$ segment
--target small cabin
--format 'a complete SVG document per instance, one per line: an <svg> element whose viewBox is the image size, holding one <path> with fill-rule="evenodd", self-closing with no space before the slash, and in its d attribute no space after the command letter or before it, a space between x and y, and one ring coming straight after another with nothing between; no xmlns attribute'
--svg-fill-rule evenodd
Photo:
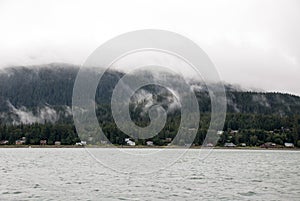
<svg viewBox="0 0 300 201"><path fill-rule="evenodd" d="M146 142L147 146L153 146L153 144L154 146L153 141L148 141Z"/></svg>
<svg viewBox="0 0 300 201"><path fill-rule="evenodd" d="M206 147L211 147L215 146L211 143L208 143L202 146Z"/></svg>
<svg viewBox="0 0 300 201"><path fill-rule="evenodd" d="M137 144L133 141L129 140L125 143L127 143L127 145L134 146Z"/></svg>
<svg viewBox="0 0 300 201"><path fill-rule="evenodd" d="M247 146L246 143L241 143L240 146L245 147Z"/></svg>
<svg viewBox="0 0 300 201"><path fill-rule="evenodd" d="M172 138L165 138L165 142L171 142L172 140Z"/></svg>
<svg viewBox="0 0 300 201"><path fill-rule="evenodd" d="M47 140L40 140L40 145L46 145L47 144Z"/></svg>
<svg viewBox="0 0 300 201"><path fill-rule="evenodd" d="M284 143L284 146L288 148L294 148L294 144L292 143Z"/></svg>
<svg viewBox="0 0 300 201"><path fill-rule="evenodd" d="M236 145L232 143L226 143L225 142L224 147L236 147Z"/></svg>
<svg viewBox="0 0 300 201"><path fill-rule="evenodd" d="M9 141L7 140L2 140L1 142L0 140L0 144L3 145L9 144Z"/></svg>
<svg viewBox="0 0 300 201"><path fill-rule="evenodd" d="M272 148L276 147L276 143L271 142L267 142L263 144L259 147L264 148Z"/></svg>
<svg viewBox="0 0 300 201"><path fill-rule="evenodd" d="M15 143L17 145L21 145L25 144L25 141L23 140L16 140Z"/></svg>

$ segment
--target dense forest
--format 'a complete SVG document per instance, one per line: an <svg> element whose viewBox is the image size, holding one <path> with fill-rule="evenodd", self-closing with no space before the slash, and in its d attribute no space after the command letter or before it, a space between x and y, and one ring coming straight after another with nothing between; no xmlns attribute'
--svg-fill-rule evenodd
<svg viewBox="0 0 300 201"><path fill-rule="evenodd" d="M224 128L224 132L221 136L218 145L221 146L228 142L232 142L237 145L244 143L249 146L259 146L266 142L273 142L279 145L283 145L286 142L291 142L298 146L300 145L300 131L299 126L300 120L300 116L288 117L283 117L264 115L228 114L227 117ZM9 144L15 144L15 141L25 136L25 144L40 144L40 140L47 140L47 144L53 144L57 141L60 141L64 145L72 145L81 140L77 136L75 126L71 123L38 123L13 125L1 124L0 127L0 140L7 140ZM169 119L165 127L158 135L151 139L155 145L166 145L169 143L166 139L175 137L177 132L180 119L181 118L177 116ZM116 144L125 144L124 140L128 137L116 127L115 123L108 121L104 123L100 123L101 128L111 143ZM195 145L201 145L205 137L209 120L209 115L205 115L201 117L200 128L194 141ZM136 143L141 145L145 145L147 140L141 140Z"/></svg>
<svg viewBox="0 0 300 201"><path fill-rule="evenodd" d="M73 121L71 111L73 86L79 67L66 64L49 64L49 65L29 67L14 67L5 69L0 72L0 140L2 144L15 144L17 140L24 139L24 144L40 144L41 140L46 140L48 145L59 141L61 144L72 145L79 141ZM300 147L300 97L288 94L242 91L230 85L225 85L227 100L227 114L223 133L220 137L218 144L220 146L230 142L239 145L244 143L248 146L259 146L267 142L271 142L281 146L287 141ZM126 135L117 128L112 116L110 106L110 99L113 90L118 81L124 74L116 71L108 71L104 75L97 89L95 98L97 105L96 111L100 126L111 143L116 144L125 144ZM154 86L147 86L137 92L138 93L132 100L132 104L137 107L131 107L130 114L133 121L138 125L144 126L149 123L147 112L143 113L143 108L149 100L142 96L151 94L152 101L166 105L174 103L175 99L164 100L162 94L170 96L163 88ZM190 81L197 98L201 115L197 135L194 141L194 145L202 145L210 122L210 99L206 86L200 82ZM154 145L167 145L170 139L175 138L180 120L180 108L176 108L168 113L167 122L162 131L154 138L136 141L137 144L145 145L147 140L153 141ZM176 80L171 77L170 80Z"/></svg>

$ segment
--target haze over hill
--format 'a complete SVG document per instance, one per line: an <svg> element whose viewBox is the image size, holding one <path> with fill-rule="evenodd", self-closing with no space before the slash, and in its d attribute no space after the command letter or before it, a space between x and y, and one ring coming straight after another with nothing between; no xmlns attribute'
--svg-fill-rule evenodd
<svg viewBox="0 0 300 201"><path fill-rule="evenodd" d="M68 64L51 63L51 64L36 66L20 66L3 69L0 74L0 118L2 122L15 123L29 123L38 122L42 123L46 120L51 122L55 122L71 116L72 94L74 82L76 78L79 66ZM289 115L300 114L300 97L294 95L278 93L256 92L247 91L229 84L225 84L227 99L227 109L229 113L258 114L268 115L268 114L284 116ZM102 105L109 105L112 92L118 81L125 74L115 71L107 71L101 80L101 84L98 87L95 98L96 102ZM146 108L154 104L158 103L158 95L162 96L172 97L172 94L168 94L166 89L157 87L149 86L137 91L132 100L133 103ZM205 113L210 111L210 98L205 84L194 80L189 80L191 88L195 93L198 100L200 111ZM170 105L170 108L179 109L180 103L173 97L167 101L162 99L160 104ZM172 82L178 81L174 75L168 75L168 79ZM137 75L131 75L133 80ZM161 79L157 76L152 79Z"/></svg>

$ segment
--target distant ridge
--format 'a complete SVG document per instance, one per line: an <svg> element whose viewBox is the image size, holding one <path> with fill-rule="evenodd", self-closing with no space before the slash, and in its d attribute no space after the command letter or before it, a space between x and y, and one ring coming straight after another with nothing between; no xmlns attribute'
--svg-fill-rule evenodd
<svg viewBox="0 0 300 201"><path fill-rule="evenodd" d="M52 63L50 64L31 66L18 66L2 69L0 75L0 119L3 121L12 121L13 117L18 110L36 115L45 107L51 108L56 111L58 118L65 118L64 112L70 115L70 107L72 104L72 94L74 82L80 66L63 63ZM262 114L266 115L270 114L283 116L288 115L300 114L300 97L295 95L272 92L258 92L244 91L239 87L229 84L225 84L228 112L233 113L258 114ZM110 98L113 90L118 81L125 73L115 71L109 71L104 74L101 85L98 89L96 95L96 102L103 104L110 104ZM210 112L210 99L205 84L191 80L191 87L194 91L198 99L200 110L202 112ZM143 93L153 93L153 91L145 88ZM173 75L169 75L171 80ZM45 115L45 119L50 116ZM163 90L158 88L155 90Z"/></svg>

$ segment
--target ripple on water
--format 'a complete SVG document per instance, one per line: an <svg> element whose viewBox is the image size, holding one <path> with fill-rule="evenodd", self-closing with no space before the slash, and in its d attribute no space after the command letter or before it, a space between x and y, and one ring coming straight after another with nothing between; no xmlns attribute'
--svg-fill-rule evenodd
<svg viewBox="0 0 300 201"><path fill-rule="evenodd" d="M238 193L239 195L246 196L251 196L256 195L256 193L252 191L247 191L249 192L242 193Z"/></svg>
<svg viewBox="0 0 300 201"><path fill-rule="evenodd" d="M191 150L188 154L190 160L184 164L180 163L155 175L133 176L129 179L127 175L116 174L102 167L91 158L87 158L85 154L78 154L78 149L51 149L52 154L48 154L51 150L43 149L35 149L28 153L23 150L9 150L14 159L0 164L0 200L108 200L150 200L202 200L238 200L280 200L299 201L299 196L300 174L299 170L300 162L300 152L271 151L267 157L264 151L241 151L237 150L231 151L216 150L207 158L208 162L198 165L190 164L199 156L195 150ZM21 160L23 166L17 166ZM41 155L46 157L36 160ZM276 162L281 165L273 166Z"/></svg>
<svg viewBox="0 0 300 201"><path fill-rule="evenodd" d="M195 177L191 177L188 179L193 180L203 180L205 178L203 177L199 177L193 176Z"/></svg>
<svg viewBox="0 0 300 201"><path fill-rule="evenodd" d="M258 180L254 179L255 180L251 180L251 182L255 182L259 183L263 181L262 180Z"/></svg>

